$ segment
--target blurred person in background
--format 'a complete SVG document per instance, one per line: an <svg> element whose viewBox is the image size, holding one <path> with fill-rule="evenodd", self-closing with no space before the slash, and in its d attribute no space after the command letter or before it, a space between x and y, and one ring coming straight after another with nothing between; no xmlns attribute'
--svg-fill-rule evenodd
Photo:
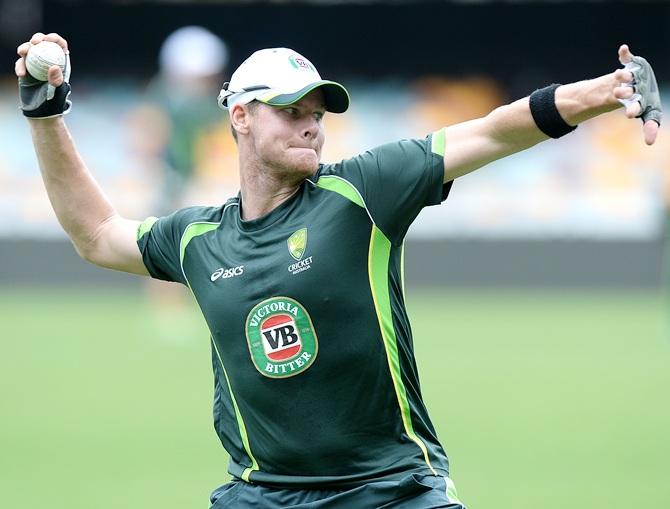
<svg viewBox="0 0 670 509"><path fill-rule="evenodd" d="M627 118L642 117L644 141L653 145L661 122L661 104L651 66L623 45L618 50L624 68L593 79L542 88L479 119L441 128L424 138L386 144L335 164L319 163L325 136L322 120L325 112L344 113L350 102L343 85L322 79L311 62L291 49L277 48L257 51L238 68L220 93L219 104L228 110L239 152L240 194L218 207L191 207L140 222L121 218L101 193L76 150L61 115L69 110L69 69L50 68L48 85L26 76L24 57L31 46L47 38L67 49L67 42L56 34L35 34L31 40L19 46L16 67L24 113L28 118L45 185L59 220L82 257L100 266L182 283L192 290L210 328L215 379L215 422L219 437L231 456L229 470L234 479L212 494L213 507L373 508L463 509L449 475L449 464L423 403L405 306L402 267L404 236L421 208L445 201L455 179L506 156L572 132L579 123L626 105Z"/></svg>
<svg viewBox="0 0 670 509"><path fill-rule="evenodd" d="M136 165L146 171L159 172L158 179L161 185L155 196L157 201L151 209L161 216L189 204L213 204L222 195L233 194L240 185L236 170L236 153L234 142L230 139L228 118L211 105L224 80L229 56L228 46L220 37L202 26L185 26L174 31L164 40L159 53L159 72L147 86L144 101L127 116L130 144L137 158ZM190 315L187 296L181 287L148 279L146 287L152 312L151 327L157 334L157 338L172 343L182 342L188 335L184 329Z"/></svg>
<svg viewBox="0 0 670 509"><path fill-rule="evenodd" d="M192 188L207 188L199 182L208 174L207 168L217 153L226 150L234 154L234 147L230 147L227 118L219 114L212 106L212 101L224 80L229 53L226 43L221 38L205 28L198 26L185 26L174 31L163 42L159 55L159 73L150 82L145 93L145 101L129 117L129 122L140 126L133 131L138 136L153 139L157 137L161 141L152 144L164 162L163 186L156 209L163 214L183 206L195 193ZM231 170L225 174L230 179L228 192L234 192L238 187L237 175Z"/></svg>

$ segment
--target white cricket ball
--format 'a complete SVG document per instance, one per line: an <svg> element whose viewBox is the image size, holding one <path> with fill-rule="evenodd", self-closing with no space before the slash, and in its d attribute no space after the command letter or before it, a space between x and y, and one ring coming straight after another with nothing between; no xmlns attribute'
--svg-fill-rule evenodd
<svg viewBox="0 0 670 509"><path fill-rule="evenodd" d="M64 73L66 57L62 47L56 43L48 41L43 41L35 45L32 45L28 51L25 61L27 70L34 78L40 81L48 81L48 71L51 66L56 65L60 66Z"/></svg>

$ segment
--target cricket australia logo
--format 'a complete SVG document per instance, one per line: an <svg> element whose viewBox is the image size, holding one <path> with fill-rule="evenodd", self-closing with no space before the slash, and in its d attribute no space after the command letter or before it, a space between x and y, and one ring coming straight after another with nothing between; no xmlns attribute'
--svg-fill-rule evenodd
<svg viewBox="0 0 670 509"><path fill-rule="evenodd" d="M296 231L288 238L287 243L289 253L297 262L288 266L288 271L294 275L309 269L311 268L312 260L312 256L303 259L306 250L307 242L307 228L303 228Z"/></svg>
<svg viewBox="0 0 670 509"><path fill-rule="evenodd" d="M253 364L260 373L269 378L287 378L298 374L309 368L315 360L318 350L318 340L310 316L302 305L293 299L286 297L272 297L261 302L252 309L247 317L245 329L249 348Z"/></svg>
<svg viewBox="0 0 670 509"><path fill-rule="evenodd" d="M307 238L307 228L303 228L296 231L288 238L287 243L289 252L295 260L300 261L302 258L306 250Z"/></svg>
<svg viewBox="0 0 670 509"><path fill-rule="evenodd" d="M297 55L292 55L289 57L289 61L292 66L297 69L308 70L313 72L317 71L312 64L306 59Z"/></svg>

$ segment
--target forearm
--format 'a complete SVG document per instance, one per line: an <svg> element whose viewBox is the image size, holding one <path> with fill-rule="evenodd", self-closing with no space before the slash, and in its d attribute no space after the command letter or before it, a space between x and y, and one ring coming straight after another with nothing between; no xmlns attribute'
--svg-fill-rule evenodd
<svg viewBox="0 0 670 509"><path fill-rule="evenodd" d="M86 258L88 253L94 248L97 233L104 224L117 214L90 173L78 152L62 117L47 119L29 120L33 142L45 187L52 206L61 225L71 239L80 255Z"/></svg>
<svg viewBox="0 0 670 509"><path fill-rule="evenodd" d="M532 114L530 96L497 108L485 117L447 127L445 131L446 150L444 154L445 182L466 174L491 162L531 147L551 137L561 137L582 122L621 107L620 100L625 104L625 116L631 119L642 118L645 144L651 145L655 142L662 117L662 109L657 83L651 66L644 58L633 56L626 44L619 47L619 62L625 67L596 78L544 89L533 96L533 109Z"/></svg>
<svg viewBox="0 0 670 509"><path fill-rule="evenodd" d="M613 72L593 79L581 81L560 86L556 91L556 104L561 117L569 124L573 126L602 114L621 108L620 104L614 94L614 89L619 83L615 78Z"/></svg>
<svg viewBox="0 0 670 509"><path fill-rule="evenodd" d="M557 110L564 121L574 127L583 121L622 107L612 93L617 84L613 73L596 78L563 85L557 88L555 94L555 102ZM489 116L493 136L506 147L505 155L523 150L541 141L549 139L537 126L531 113L528 96L508 105L496 109Z"/></svg>
<svg viewBox="0 0 670 509"><path fill-rule="evenodd" d="M446 144L449 148L444 155L445 169L445 182L466 174L491 162L524 150L551 138L539 129L531 113L529 96L499 107L485 117L446 127ZM573 126L584 121L621 107L613 93L617 83L613 73L596 78L557 87L555 94L555 104L560 115L566 123Z"/></svg>

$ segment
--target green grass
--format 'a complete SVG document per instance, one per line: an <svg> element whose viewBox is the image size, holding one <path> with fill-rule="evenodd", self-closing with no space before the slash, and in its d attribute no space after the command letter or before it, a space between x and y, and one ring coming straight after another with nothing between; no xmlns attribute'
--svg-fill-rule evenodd
<svg viewBox="0 0 670 509"><path fill-rule="evenodd" d="M473 509L563 508L569 506L610 509L670 507L670 339L664 329L661 301L654 294L488 292L414 293L408 295L425 398L441 439L451 457L453 476L462 499ZM0 507L95 508L206 508L208 491L227 480L227 460L211 425L212 380L206 328L186 297L187 311L165 298L166 311L147 305L143 294L123 292L37 291L0 289L0 452Z"/></svg>

